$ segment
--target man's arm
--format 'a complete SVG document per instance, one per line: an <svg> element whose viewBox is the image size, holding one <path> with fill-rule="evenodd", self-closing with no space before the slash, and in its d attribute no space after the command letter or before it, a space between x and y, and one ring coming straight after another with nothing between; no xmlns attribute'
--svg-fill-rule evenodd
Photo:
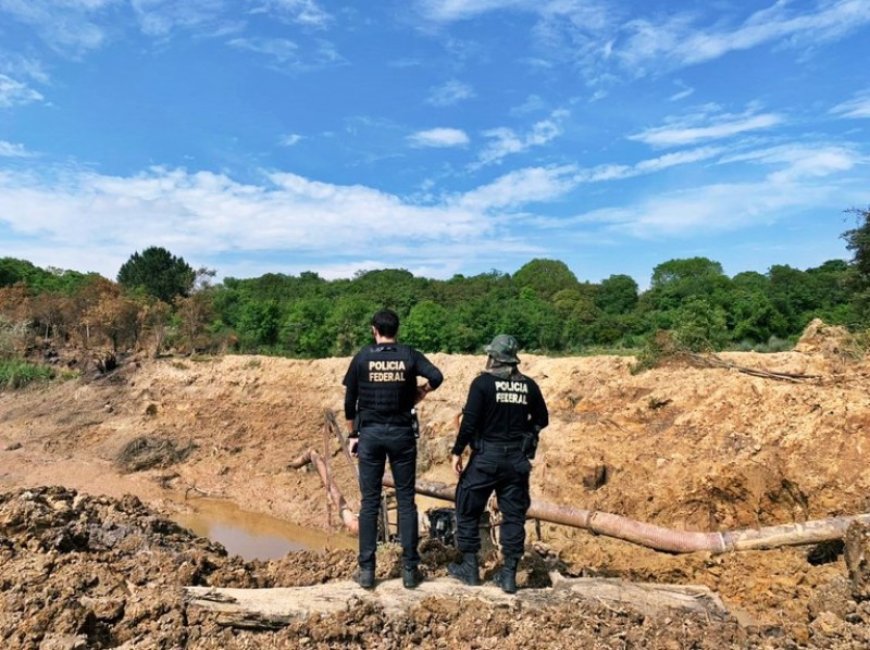
<svg viewBox="0 0 870 650"><path fill-rule="evenodd" d="M344 411L346 422L346 429L349 434L353 432L353 426L357 413L358 387L357 364L357 357L354 357L351 362L343 381L345 389Z"/></svg>
<svg viewBox="0 0 870 650"><path fill-rule="evenodd" d="M357 412L358 388L357 363L356 355L352 360L343 381L346 390L345 395L344 408L346 423L346 432L349 439L349 450L353 456L357 456L357 448L358 439L354 437L359 434L355 427Z"/></svg>
<svg viewBox="0 0 870 650"><path fill-rule="evenodd" d="M453 456L461 456L465 449L471 442L479 428L480 421L482 418L484 410L484 396L477 380L472 382L469 392L462 414L462 420L456 440L451 451Z"/></svg>
<svg viewBox="0 0 870 650"><path fill-rule="evenodd" d="M539 387L536 382L530 382L530 408L531 424L539 431L549 425L549 417L548 410Z"/></svg>
<svg viewBox="0 0 870 650"><path fill-rule="evenodd" d="M423 396L427 393L438 388L443 382L443 375L439 369L426 358L423 354L414 349L416 371L417 375L426 378L428 382L424 387Z"/></svg>

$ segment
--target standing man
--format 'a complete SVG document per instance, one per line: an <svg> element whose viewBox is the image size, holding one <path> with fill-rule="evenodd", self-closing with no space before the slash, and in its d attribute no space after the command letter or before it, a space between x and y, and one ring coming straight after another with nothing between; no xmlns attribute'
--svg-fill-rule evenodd
<svg viewBox="0 0 870 650"><path fill-rule="evenodd" d="M418 569L420 558L418 551L418 521L415 501L416 449L415 417L412 411L414 405L443 382L442 373L420 352L396 341L400 320L395 312L385 309L374 314L371 323L374 343L361 349L351 362L343 381L346 391L344 408L349 436L359 438L355 449L359 459L359 479L361 494L361 506L359 518L359 570L357 581L364 589L374 588L377 523L385 462L389 458L397 495L399 532L403 551L403 583L405 588L415 588L422 579ZM418 386L417 377L428 379L426 384Z"/></svg>
<svg viewBox="0 0 870 650"><path fill-rule="evenodd" d="M451 575L469 585L480 585L478 554L480 548L479 521L490 495L495 491L503 518L500 536L504 565L492 580L506 593L516 593L516 570L524 551L526 514L530 504L529 485L531 466L530 459L534 458L540 430L548 426L548 411L537 383L518 371L517 340L510 335L497 335L485 349L488 354L485 371L473 380L463 412L462 422L452 452L452 466L460 477L456 494L457 547L463 554L462 563L450 563L448 570ZM464 473L462 453L469 444L473 449Z"/></svg>

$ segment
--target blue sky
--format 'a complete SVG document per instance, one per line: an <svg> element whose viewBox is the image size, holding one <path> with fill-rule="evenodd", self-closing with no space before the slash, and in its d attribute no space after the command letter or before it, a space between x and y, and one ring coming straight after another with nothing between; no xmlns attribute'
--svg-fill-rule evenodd
<svg viewBox="0 0 870 650"><path fill-rule="evenodd" d="M563 259L581 280L597 281L616 273L630 273L644 288L655 265L672 258L706 256L722 263L727 274L785 264L804 269L848 254L839 235L855 223L843 210L870 206L870 0L655 2L604 0L413 0L352 3L312 0L0 0L0 255L113 276L132 252L162 245L194 265L215 268L221 278L313 270L330 279L373 268L404 268L432 278L518 268L533 257Z"/></svg>

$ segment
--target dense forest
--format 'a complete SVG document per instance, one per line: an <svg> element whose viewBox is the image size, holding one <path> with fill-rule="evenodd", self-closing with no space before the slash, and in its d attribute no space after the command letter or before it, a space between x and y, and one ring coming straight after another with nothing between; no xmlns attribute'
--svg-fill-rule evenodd
<svg viewBox="0 0 870 650"><path fill-rule="evenodd" d="M305 357L348 355L368 340L370 314L384 306L397 310L402 320L401 339L426 351L475 352L497 332L516 335L524 349L548 353L568 353L641 348L653 334L665 330L686 349L782 349L794 340L813 317L859 330L870 326L870 210L856 210L856 227L843 234L852 259L828 261L817 267L800 270L787 265L773 265L766 273L744 272L728 278L719 262L701 257L668 260L653 268L649 289L641 292L632 277L616 274L598 283L580 281L562 261L535 258L511 275L499 271L440 280L417 277L402 269L359 272L354 278L328 281L309 271L296 276L270 273L255 279L228 279L213 285L214 270L195 270L165 249L153 247L134 253L121 269L115 282L94 274L39 268L24 260L0 257L0 359L40 346L108 347L114 350L146 349L155 354L171 349L189 352L239 351Z"/></svg>

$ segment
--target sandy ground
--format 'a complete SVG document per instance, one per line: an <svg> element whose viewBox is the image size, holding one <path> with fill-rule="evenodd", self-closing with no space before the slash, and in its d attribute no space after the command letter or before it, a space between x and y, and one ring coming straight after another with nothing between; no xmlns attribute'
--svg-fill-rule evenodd
<svg viewBox="0 0 870 650"><path fill-rule="evenodd" d="M737 366L816 377L795 383L748 375L735 368L701 368L681 360L637 375L630 372L633 359L621 357L549 358L526 354L520 369L538 380L550 407L552 425L544 431L533 475L533 496L544 501L606 511L676 529L712 531L788 523L870 511L870 471L865 457L870 448L870 360L850 352L832 331L810 330L795 351L777 354L731 353L719 356ZM183 497L213 496L231 500L240 507L316 528L337 526L316 473L287 469L287 463L306 449L328 450L339 486L355 508L358 496L351 469L323 433L324 410L342 411L341 379L349 359L307 361L232 356L210 359L129 359L111 374L0 395L0 489L53 484L117 498L129 492L164 514L184 509ZM573 574L615 576L650 582L703 584L716 591L743 622L758 629L778 629L791 644L811 643L817 621L854 614L855 603L848 604L843 555L806 548L745 552L719 556L701 553L673 556L561 526L544 524L541 540ZM482 366L482 357L437 355L429 357L445 372L445 384L422 403L421 477L450 482L447 458L467 386ZM171 466L123 474L114 461L126 444L142 434L195 446L187 459Z"/></svg>

